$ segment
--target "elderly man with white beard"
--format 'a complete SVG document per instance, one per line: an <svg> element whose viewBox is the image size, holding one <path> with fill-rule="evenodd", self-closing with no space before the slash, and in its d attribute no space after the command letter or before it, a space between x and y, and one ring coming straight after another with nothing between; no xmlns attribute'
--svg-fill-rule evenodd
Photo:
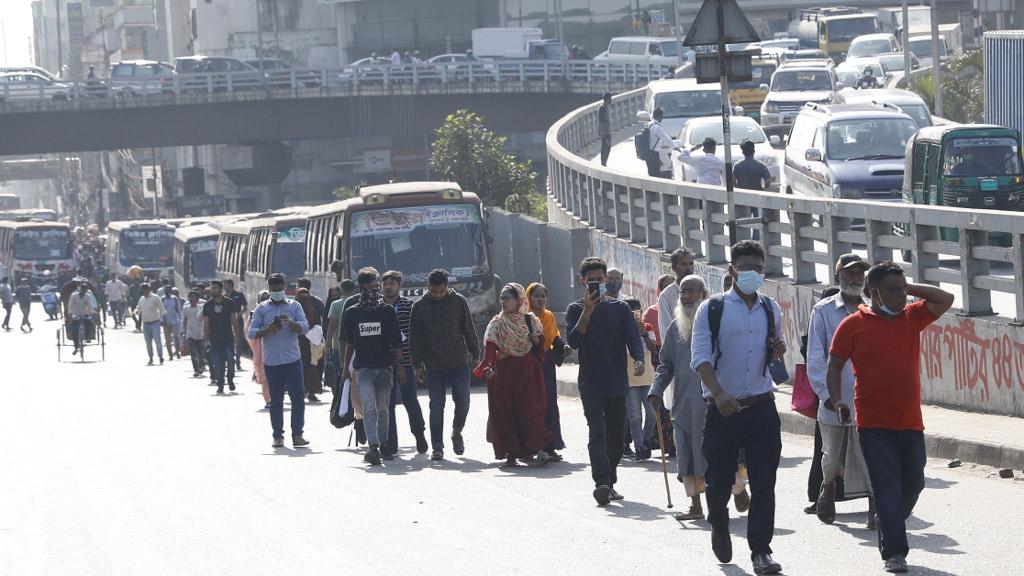
<svg viewBox="0 0 1024 576"><path fill-rule="evenodd" d="M660 353L660 363L656 371L655 379L649 391L649 399L657 412L661 408L665 391L669 384L674 382L671 411L678 466L677 479L684 484L685 493L691 498L690 510L675 516L676 520L696 520L705 518L699 495L705 491L704 476L707 466L701 447L707 404L703 397L700 376L690 368L691 354L691 338L694 319L699 306L708 296L707 284L700 276L688 275L679 282L679 296L675 308L674 319L666 330Z"/></svg>

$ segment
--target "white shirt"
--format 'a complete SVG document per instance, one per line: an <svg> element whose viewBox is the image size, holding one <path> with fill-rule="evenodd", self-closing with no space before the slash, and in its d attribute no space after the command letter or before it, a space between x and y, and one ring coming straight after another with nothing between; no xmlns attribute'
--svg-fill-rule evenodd
<svg viewBox="0 0 1024 576"><path fill-rule="evenodd" d="M161 298L151 293L149 295L141 297L137 305L137 310L139 311L143 323L149 323L162 320L166 313L164 305Z"/></svg>
<svg viewBox="0 0 1024 576"><path fill-rule="evenodd" d="M111 280L105 283L105 293L109 302L117 302L122 301L127 297L128 288L125 284L119 280Z"/></svg>
<svg viewBox="0 0 1024 576"><path fill-rule="evenodd" d="M390 59L391 57L391 63L396 65L402 63L401 60L401 55L396 51L391 54Z"/></svg>
<svg viewBox="0 0 1024 576"><path fill-rule="evenodd" d="M68 314L72 316L89 316L95 313L95 306L92 300L90 292L83 295L76 291L69 296L67 307Z"/></svg>
<svg viewBox="0 0 1024 576"><path fill-rule="evenodd" d="M204 339L203 315L203 308L205 301L200 299L195 307L188 304L185 306L182 313L185 321L185 335L187 339L200 340Z"/></svg>
<svg viewBox="0 0 1024 576"><path fill-rule="evenodd" d="M809 322L807 352L807 374L813 389L820 399L818 414L818 419L821 423L836 426L840 425L838 413L825 407L825 402L830 396L827 385L827 367L832 339L839 325L849 314L841 293L819 301L813 308ZM841 381L842 385L842 401L851 407L851 421L849 426L855 425L854 391L855 379L852 362L846 362L843 368Z"/></svg>
<svg viewBox="0 0 1024 576"><path fill-rule="evenodd" d="M697 174L696 183L715 185L722 185L724 178L724 168L725 164L724 160L713 154L703 153L699 155L691 155L690 150L683 150L677 158L680 162L696 168Z"/></svg>
<svg viewBox="0 0 1024 576"><path fill-rule="evenodd" d="M675 143L671 137L659 122L652 120L648 126L650 134L650 144L651 150L664 151L669 151L675 148Z"/></svg>
<svg viewBox="0 0 1024 576"><path fill-rule="evenodd" d="M675 317L675 310L679 297L679 282L674 282L663 290L659 297L658 304L659 308L658 313L658 325L660 340L663 344L666 340L666 334L671 324Z"/></svg>

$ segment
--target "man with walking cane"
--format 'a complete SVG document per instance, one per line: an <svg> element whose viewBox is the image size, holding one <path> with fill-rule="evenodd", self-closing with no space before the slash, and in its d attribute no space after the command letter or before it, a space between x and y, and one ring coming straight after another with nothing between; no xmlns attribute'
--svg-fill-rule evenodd
<svg viewBox="0 0 1024 576"><path fill-rule="evenodd" d="M679 285L678 296L674 309L674 318L666 330L660 354L660 362L648 395L657 412L663 404L663 396L667 387L674 382L671 410L677 459L677 477L691 501L690 510L674 515L677 521L705 519L699 495L705 491L705 473L707 466L701 447L707 405L703 397L700 378L690 367L691 357L691 339L694 320L698 307L709 295L704 279L695 275L688 275L683 278Z"/></svg>

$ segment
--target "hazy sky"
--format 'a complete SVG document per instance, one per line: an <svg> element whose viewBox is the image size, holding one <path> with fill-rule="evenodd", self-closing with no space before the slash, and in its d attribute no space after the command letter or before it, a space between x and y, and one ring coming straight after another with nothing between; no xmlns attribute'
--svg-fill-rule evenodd
<svg viewBox="0 0 1024 576"><path fill-rule="evenodd" d="M32 32L31 0L0 0L0 31L3 37L0 43L0 63L7 64L31 64L31 56L30 39Z"/></svg>

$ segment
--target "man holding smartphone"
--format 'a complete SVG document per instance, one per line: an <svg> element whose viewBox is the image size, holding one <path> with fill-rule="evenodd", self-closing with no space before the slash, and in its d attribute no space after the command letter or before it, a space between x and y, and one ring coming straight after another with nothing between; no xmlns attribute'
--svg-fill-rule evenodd
<svg viewBox="0 0 1024 576"><path fill-rule="evenodd" d="M286 281L281 273L273 273L268 280L268 287L271 297L257 306L250 321L249 336L252 340L261 339L264 370L271 397L270 415L273 431L273 448L281 448L284 444L283 401L286 390L291 400L291 427L293 446L297 448L310 444L303 436L305 400L303 370L297 336L310 330L301 304L285 297Z"/></svg>
<svg viewBox="0 0 1024 576"><path fill-rule="evenodd" d="M629 306L622 301L610 298L605 289L608 267L602 258L588 257L581 262L579 283L587 286L587 297L570 304L565 312L569 346L579 351L579 367L578 386L589 431L588 451L595 485L593 496L599 505L606 505L612 500L622 500L623 496L615 491L618 464L622 456L628 382L625 349L633 360L633 374L638 376L644 373L644 348L637 325Z"/></svg>

